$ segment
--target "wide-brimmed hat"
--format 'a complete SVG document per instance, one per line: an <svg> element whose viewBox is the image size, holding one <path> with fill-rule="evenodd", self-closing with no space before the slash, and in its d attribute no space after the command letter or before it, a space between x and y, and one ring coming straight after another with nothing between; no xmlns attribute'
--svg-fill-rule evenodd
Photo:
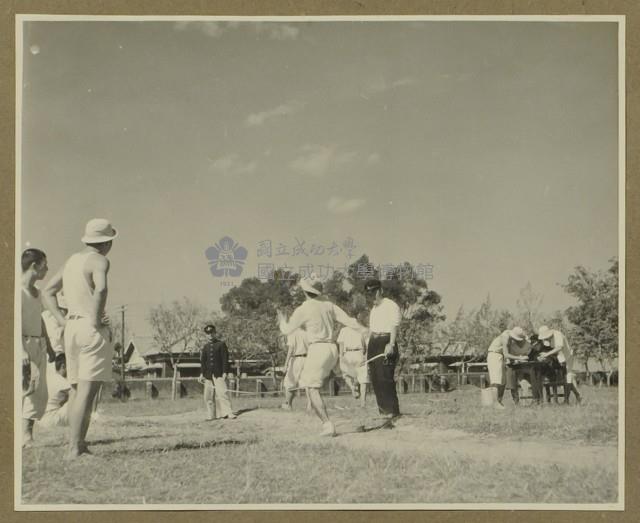
<svg viewBox="0 0 640 523"><path fill-rule="evenodd" d="M509 334L511 338L512 338L518 341L521 341L525 339L525 333L523 329L521 327L517 326L512 329L511 330Z"/></svg>
<svg viewBox="0 0 640 523"><path fill-rule="evenodd" d="M216 332L215 326L211 324L207 324L204 328L204 332L207 334L211 334Z"/></svg>
<svg viewBox="0 0 640 523"><path fill-rule="evenodd" d="M322 282L312 277L308 277L300 280L299 284L302 290L308 293L318 295L322 294L323 290Z"/></svg>
<svg viewBox="0 0 640 523"><path fill-rule="evenodd" d="M117 237L118 233L107 219L99 218L95 218L86 223L85 233L81 240L84 243L89 244L102 243L110 241Z"/></svg>
<svg viewBox="0 0 640 523"><path fill-rule="evenodd" d="M549 338L553 336L553 331L546 326L541 326L538 331L538 337L540 340L544 340Z"/></svg>

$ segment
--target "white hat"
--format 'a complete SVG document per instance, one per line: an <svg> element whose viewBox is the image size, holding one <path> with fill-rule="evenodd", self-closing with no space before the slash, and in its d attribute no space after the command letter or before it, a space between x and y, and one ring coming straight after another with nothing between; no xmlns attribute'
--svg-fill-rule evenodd
<svg viewBox="0 0 640 523"><path fill-rule="evenodd" d="M525 339L525 335L524 331L521 327L517 326L512 329L509 334L511 338L512 338L518 341L523 341L521 340Z"/></svg>
<svg viewBox="0 0 640 523"><path fill-rule="evenodd" d="M312 276L307 278L303 278L299 283L299 284L303 291L307 292L311 294L320 295L323 291L323 287L322 282L316 279Z"/></svg>
<svg viewBox="0 0 640 523"><path fill-rule="evenodd" d="M549 338L553 336L553 331L546 326L541 326L538 331L538 338L542 340Z"/></svg>
<svg viewBox="0 0 640 523"><path fill-rule="evenodd" d="M84 244L91 244L107 242L113 240L118 234L109 221L102 218L95 218L86 223L85 233L81 240Z"/></svg>

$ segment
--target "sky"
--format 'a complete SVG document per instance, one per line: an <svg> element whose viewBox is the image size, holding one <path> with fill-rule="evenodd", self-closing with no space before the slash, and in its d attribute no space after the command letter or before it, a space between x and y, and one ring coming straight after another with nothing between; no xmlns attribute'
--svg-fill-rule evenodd
<svg viewBox="0 0 640 523"><path fill-rule="evenodd" d="M550 312L574 303L560 286L577 265L603 270L618 251L618 154L617 25L613 23L507 22L338 22L32 21L24 25L21 178L21 242L45 250L52 273L78 249L87 219L107 217L120 232L111 253L109 309L127 303L129 324L135 334L148 331L145 319L149 306L186 296L210 308L218 308L221 294L268 264L329 273L365 253L378 265L409 263L432 267L428 286L442 295L446 313L451 317L461 305L472 310L489 294L494 306L514 309L520 289L529 282L544 297L543 308ZM205 250L228 236L248 252L239 278L212 276ZM271 258L257 248L272 243Z"/></svg>

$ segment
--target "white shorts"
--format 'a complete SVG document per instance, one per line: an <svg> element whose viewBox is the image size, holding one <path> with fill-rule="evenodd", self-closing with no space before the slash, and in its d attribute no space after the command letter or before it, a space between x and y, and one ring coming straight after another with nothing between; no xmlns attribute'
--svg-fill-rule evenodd
<svg viewBox="0 0 640 523"><path fill-rule="evenodd" d="M572 354L567 358L565 357L566 372L566 376L565 380L567 384L575 383L577 379L576 374L573 369L574 363L574 358Z"/></svg>
<svg viewBox="0 0 640 523"><path fill-rule="evenodd" d="M23 419L40 419L43 415L47 406L48 398L46 375L47 358L46 349L46 343L44 338L32 337L22 337L22 342L23 348L28 355L31 365L31 380L35 382L35 387L31 393L23 397L22 404L22 415Z"/></svg>
<svg viewBox="0 0 640 523"><path fill-rule="evenodd" d="M61 407L57 409L47 411L44 415L39 421L40 426L44 428L60 427L64 426L68 426L68 402Z"/></svg>
<svg viewBox="0 0 640 523"><path fill-rule="evenodd" d="M292 357L289 363L289 365L284 378L283 383L285 390L289 390L298 388L301 374L305 365L306 357Z"/></svg>
<svg viewBox="0 0 640 523"><path fill-rule="evenodd" d="M339 355L337 347L334 343L311 343L308 348L307 358L300 376L299 384L301 387L320 388L333 369L337 365Z"/></svg>
<svg viewBox="0 0 640 523"><path fill-rule="evenodd" d="M505 369L504 358L503 354L494 352L488 352L487 357L487 363L489 374L490 384L505 385Z"/></svg>
<svg viewBox="0 0 640 523"><path fill-rule="evenodd" d="M70 384L76 384L80 381L109 381L112 377L112 361L114 350L109 338L109 331L107 327L95 329L86 318L80 318L67 321L64 334L67 374L67 379Z"/></svg>
<svg viewBox="0 0 640 523"><path fill-rule="evenodd" d="M340 359L340 368L342 375L346 378L350 378L358 381L359 384L367 384L371 382L368 375L368 365L361 365L365 361L364 352L360 350L361 351L346 350Z"/></svg>

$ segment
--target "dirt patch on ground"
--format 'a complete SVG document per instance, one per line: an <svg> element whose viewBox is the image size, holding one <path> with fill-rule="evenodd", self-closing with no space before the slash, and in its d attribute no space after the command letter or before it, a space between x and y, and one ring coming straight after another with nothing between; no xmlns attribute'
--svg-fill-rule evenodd
<svg viewBox="0 0 640 523"><path fill-rule="evenodd" d="M381 452L390 452L414 455L452 455L484 461L489 465L497 463L510 463L538 465L578 466L586 465L615 470L617 466L617 447L613 445L589 445L558 441L499 438L472 434L459 430L443 430L430 427L428 416L412 415L405 416L395 421L392 429L381 428L358 433L356 427L363 424L369 429L381 425L381 421L356 409L337 410L331 414L339 435L334 438L319 438L320 423L314 415L301 409L288 412L272 408L258 408L241 413L237 420L219 420L212 422L203 422L203 412L193 411L174 415L129 417L111 416L101 418L96 422L110 426L125 424L148 425L162 428L168 437L174 428L183 434L184 426L190 426L194 432L225 432L231 434L250 433L259 438L309 444L329 444L351 449Z"/></svg>

